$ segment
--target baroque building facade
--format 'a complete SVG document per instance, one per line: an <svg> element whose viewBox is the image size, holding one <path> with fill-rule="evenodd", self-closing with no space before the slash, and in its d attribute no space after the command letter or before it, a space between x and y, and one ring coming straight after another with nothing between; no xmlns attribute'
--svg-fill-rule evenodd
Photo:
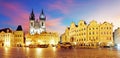
<svg viewBox="0 0 120 58"><path fill-rule="evenodd" d="M13 31L9 28L3 28L5 29L0 29L0 46L11 46L13 44L11 44L14 38L14 36Z"/></svg>
<svg viewBox="0 0 120 58"><path fill-rule="evenodd" d="M105 22L101 24L99 24L94 20L90 22L91 23L87 25L85 21L81 20L80 20L77 26L73 21L70 26L71 27L67 27L64 33L61 37L62 37L62 42L70 42L76 44L77 46L82 48L83 46L83 48L86 47L90 47L95 48L99 47L112 46L114 45L113 40L113 32L112 34L113 30L113 25L111 23Z"/></svg>
<svg viewBox="0 0 120 58"><path fill-rule="evenodd" d="M12 46L17 47L19 46L19 47L24 45L24 34L23 36L24 33L21 26L19 25L16 31L11 30L13 29L8 28L0 29L0 46L10 47L14 47Z"/></svg>
<svg viewBox="0 0 120 58"><path fill-rule="evenodd" d="M16 30L15 32L14 30L14 43L13 41L14 45L15 46L19 46L17 47L24 46L25 42L24 44L24 32L21 26L19 25Z"/></svg>

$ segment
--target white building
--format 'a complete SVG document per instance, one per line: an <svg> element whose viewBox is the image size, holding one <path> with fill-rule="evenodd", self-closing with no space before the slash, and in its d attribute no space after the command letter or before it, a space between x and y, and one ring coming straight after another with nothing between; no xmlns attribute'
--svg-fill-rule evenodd
<svg viewBox="0 0 120 58"><path fill-rule="evenodd" d="M120 28L117 28L114 32L114 41L115 45L120 46Z"/></svg>
<svg viewBox="0 0 120 58"><path fill-rule="evenodd" d="M43 9L39 17L39 19L35 19L35 16L33 11L33 9L29 18L30 22L29 21L30 25L29 28L30 26L30 34L33 35L36 33L40 34L41 32L46 31L45 23L46 19L46 17L43 12Z"/></svg>

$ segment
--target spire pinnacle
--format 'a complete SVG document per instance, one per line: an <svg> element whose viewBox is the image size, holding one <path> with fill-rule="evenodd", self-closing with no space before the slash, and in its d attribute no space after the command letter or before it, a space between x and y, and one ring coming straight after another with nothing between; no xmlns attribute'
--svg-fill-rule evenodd
<svg viewBox="0 0 120 58"><path fill-rule="evenodd" d="M43 8L39 17L40 20L46 20L46 16L44 15Z"/></svg>
<svg viewBox="0 0 120 58"><path fill-rule="evenodd" d="M35 20L35 16L33 10L33 8L30 16L30 20Z"/></svg>
<svg viewBox="0 0 120 58"><path fill-rule="evenodd" d="M33 9L32 10L31 14L34 14Z"/></svg>
<svg viewBox="0 0 120 58"><path fill-rule="evenodd" d="M41 14L44 14L43 9L42 10Z"/></svg>

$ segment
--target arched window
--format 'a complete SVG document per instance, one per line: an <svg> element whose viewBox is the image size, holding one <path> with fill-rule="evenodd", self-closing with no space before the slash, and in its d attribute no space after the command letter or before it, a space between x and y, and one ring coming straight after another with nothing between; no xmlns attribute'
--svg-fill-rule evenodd
<svg viewBox="0 0 120 58"><path fill-rule="evenodd" d="M42 25L43 27L43 23L42 21Z"/></svg>
<svg viewBox="0 0 120 58"><path fill-rule="evenodd" d="M33 26L33 22L31 22L31 26Z"/></svg>

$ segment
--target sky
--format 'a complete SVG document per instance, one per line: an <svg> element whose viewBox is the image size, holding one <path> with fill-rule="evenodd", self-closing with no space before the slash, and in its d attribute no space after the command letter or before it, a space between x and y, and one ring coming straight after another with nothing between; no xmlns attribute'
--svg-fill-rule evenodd
<svg viewBox="0 0 120 58"><path fill-rule="evenodd" d="M14 30L16 29L18 25L22 25L23 29L25 32L29 32L29 17L32 10L32 9L34 10L35 18L38 19L42 9L43 9L44 13L46 16L47 17L46 22L46 27L47 31L54 32L58 32L60 34L64 33L65 29L70 26L71 22L75 22L75 24L79 24L77 23L81 20L83 20L87 22L88 25L90 21L95 20L99 23L102 23L106 21L113 24L114 28L113 28L114 30L119 27L120 27L120 0L0 0L0 29L4 28L8 28L8 27L13 29Z"/></svg>

